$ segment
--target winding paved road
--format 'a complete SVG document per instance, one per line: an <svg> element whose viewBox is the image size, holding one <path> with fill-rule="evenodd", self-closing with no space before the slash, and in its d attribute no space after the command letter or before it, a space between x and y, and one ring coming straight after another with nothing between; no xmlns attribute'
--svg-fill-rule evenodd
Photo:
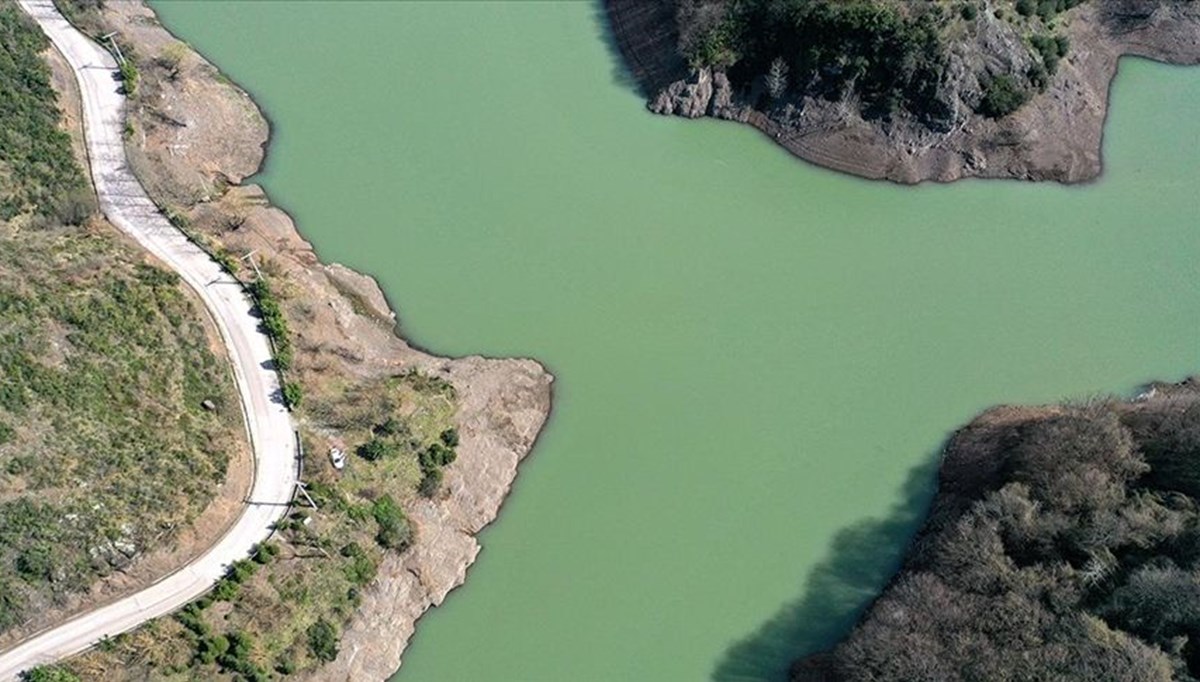
<svg viewBox="0 0 1200 682"><path fill-rule="evenodd" d="M251 302L238 283L161 216L127 165L122 141L124 98L120 92L113 56L71 26L48 0L18 0L21 7L36 20L74 70L81 91L84 127L92 175L102 210L109 220L178 274L199 295L218 328L232 364L254 458L255 477L248 502L233 527L199 558L141 591L36 634L0 654L0 679L15 679L21 671L83 651L103 638L133 629L144 622L177 609L207 591L233 561L246 557L253 545L268 537L272 524L286 511L297 479L293 425L282 403L277 375L271 368L270 345L252 311Z"/></svg>

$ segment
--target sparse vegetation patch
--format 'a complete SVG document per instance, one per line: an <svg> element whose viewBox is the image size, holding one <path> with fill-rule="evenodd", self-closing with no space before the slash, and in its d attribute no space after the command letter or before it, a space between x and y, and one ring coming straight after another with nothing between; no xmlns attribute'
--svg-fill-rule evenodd
<svg viewBox="0 0 1200 682"><path fill-rule="evenodd" d="M228 368L214 356L197 307L187 298L176 276L150 264L91 214L90 192L64 133L48 71L39 54L47 45L40 31L11 2L0 2L0 231L0 630L21 626L35 616L53 611L106 575L126 568L149 551L164 547L206 507L223 479L241 427ZM30 671L30 679L60 679L64 674L57 667Z"/></svg>
<svg viewBox="0 0 1200 682"><path fill-rule="evenodd" d="M303 418L360 439L344 470L335 470L325 456L319 435L307 434L306 491L317 507L300 500L279 526L273 542L260 546L252 559L236 563L210 593L171 618L161 619L116 640L104 651L94 651L70 662L70 669L85 679L104 669L112 680L169 677L216 679L273 679L314 670L337 656L342 629L359 606L361 591L375 579L383 559L408 550L418 533L403 505L416 501L432 469L440 482L442 469L454 460L459 437L453 426L455 407L453 388L443 380L415 371L373 384L356 384L333 396L324 392L303 407Z"/></svg>

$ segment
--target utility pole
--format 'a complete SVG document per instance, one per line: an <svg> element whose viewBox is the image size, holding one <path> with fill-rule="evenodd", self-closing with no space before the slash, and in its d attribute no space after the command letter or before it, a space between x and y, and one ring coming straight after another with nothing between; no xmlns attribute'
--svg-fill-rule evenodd
<svg viewBox="0 0 1200 682"><path fill-rule="evenodd" d="M251 250L246 255L241 258L241 260L248 262L253 268L256 274L256 279L261 280L263 279L262 274L257 265L252 257L256 252L258 250Z"/></svg>
<svg viewBox="0 0 1200 682"><path fill-rule="evenodd" d="M125 60L119 46L116 42L114 37L117 32L111 32L101 37L101 40L108 40L116 54L119 64L124 64Z"/></svg>
<svg viewBox="0 0 1200 682"><path fill-rule="evenodd" d="M297 453L297 470L298 472L296 486L300 493L306 499L313 509L317 509L318 505L316 503L307 492L303 480L303 444L298 429L295 434Z"/></svg>
<svg viewBox="0 0 1200 682"><path fill-rule="evenodd" d="M317 504L306 491L305 483L298 481L296 486L299 491L308 502L314 510L319 508Z"/></svg>

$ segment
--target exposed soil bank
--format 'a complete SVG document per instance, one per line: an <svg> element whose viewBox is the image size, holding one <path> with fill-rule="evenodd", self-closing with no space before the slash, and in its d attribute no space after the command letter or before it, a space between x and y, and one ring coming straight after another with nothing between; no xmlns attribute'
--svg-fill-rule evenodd
<svg viewBox="0 0 1200 682"><path fill-rule="evenodd" d="M1176 0L1094 0L1070 11L1062 17L1062 32L1073 46L1047 89L1009 117L993 121L962 107L949 131L939 133L912 120L866 121L853 105L811 97L762 110L754 108L758 94L734 91L724 73L703 69L690 71L677 52L677 35L674 26L674 0L604 0L617 46L648 98L651 111L694 118L706 116L751 124L795 155L818 165L867 178L913 183L929 180L947 182L966 177L1011 178L1075 183L1095 179L1102 171L1101 145L1111 83L1121 56L1132 55L1169 63L1192 65L1200 63L1200 3ZM979 12L980 31L986 31L995 19L990 1Z"/></svg>
<svg viewBox="0 0 1200 682"><path fill-rule="evenodd" d="M380 566L377 579L362 593L362 607L343 632L338 659L314 676L323 679L383 679L396 670L417 618L461 583L480 549L474 535L494 519L515 478L518 464L529 452L549 413L552 377L537 361L518 359L440 358L412 347L397 335L395 316L374 279L339 265L322 263L286 213L271 205L260 187L241 182L261 168L269 135L268 122L252 100L194 51L185 48L160 25L152 10L141 2L106 3L103 20L137 51L140 61L157 63L158 77L143 67L143 82L128 114L134 129L127 146L134 169L155 199L181 212L197 232L216 238L233 254L254 252L255 261L280 284L295 336L297 374L309 395L332 395L353 382L370 382L412 369L444 378L452 384L458 397L456 424L461 439L457 461L447 469L443 494L434 500L411 499L405 509L417 528L417 543L402 555L389 555ZM312 422L308 433L322 448L340 441L337 431ZM306 462L306 469L328 467L323 448Z"/></svg>

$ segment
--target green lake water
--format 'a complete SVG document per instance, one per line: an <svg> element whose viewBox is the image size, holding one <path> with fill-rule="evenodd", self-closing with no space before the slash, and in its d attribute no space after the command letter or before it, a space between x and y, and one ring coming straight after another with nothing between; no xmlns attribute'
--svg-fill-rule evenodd
<svg viewBox="0 0 1200 682"><path fill-rule="evenodd" d="M932 490L936 452L949 432L989 405L1130 392L1150 378L1177 379L1200 367L1200 116L1200 72L1125 60L1114 91L1103 180L1078 188L981 180L913 188L857 180L799 163L750 129L727 123L655 117L621 76L595 4L478 3L155 2L166 22L252 92L275 124L268 166L260 179L322 256L376 275L395 304L406 336L438 353L535 356L557 374L555 413L496 524L482 534L484 551L464 587L422 621L397 679L402 682L464 680L777 680L788 659L836 640L886 579Z"/></svg>

